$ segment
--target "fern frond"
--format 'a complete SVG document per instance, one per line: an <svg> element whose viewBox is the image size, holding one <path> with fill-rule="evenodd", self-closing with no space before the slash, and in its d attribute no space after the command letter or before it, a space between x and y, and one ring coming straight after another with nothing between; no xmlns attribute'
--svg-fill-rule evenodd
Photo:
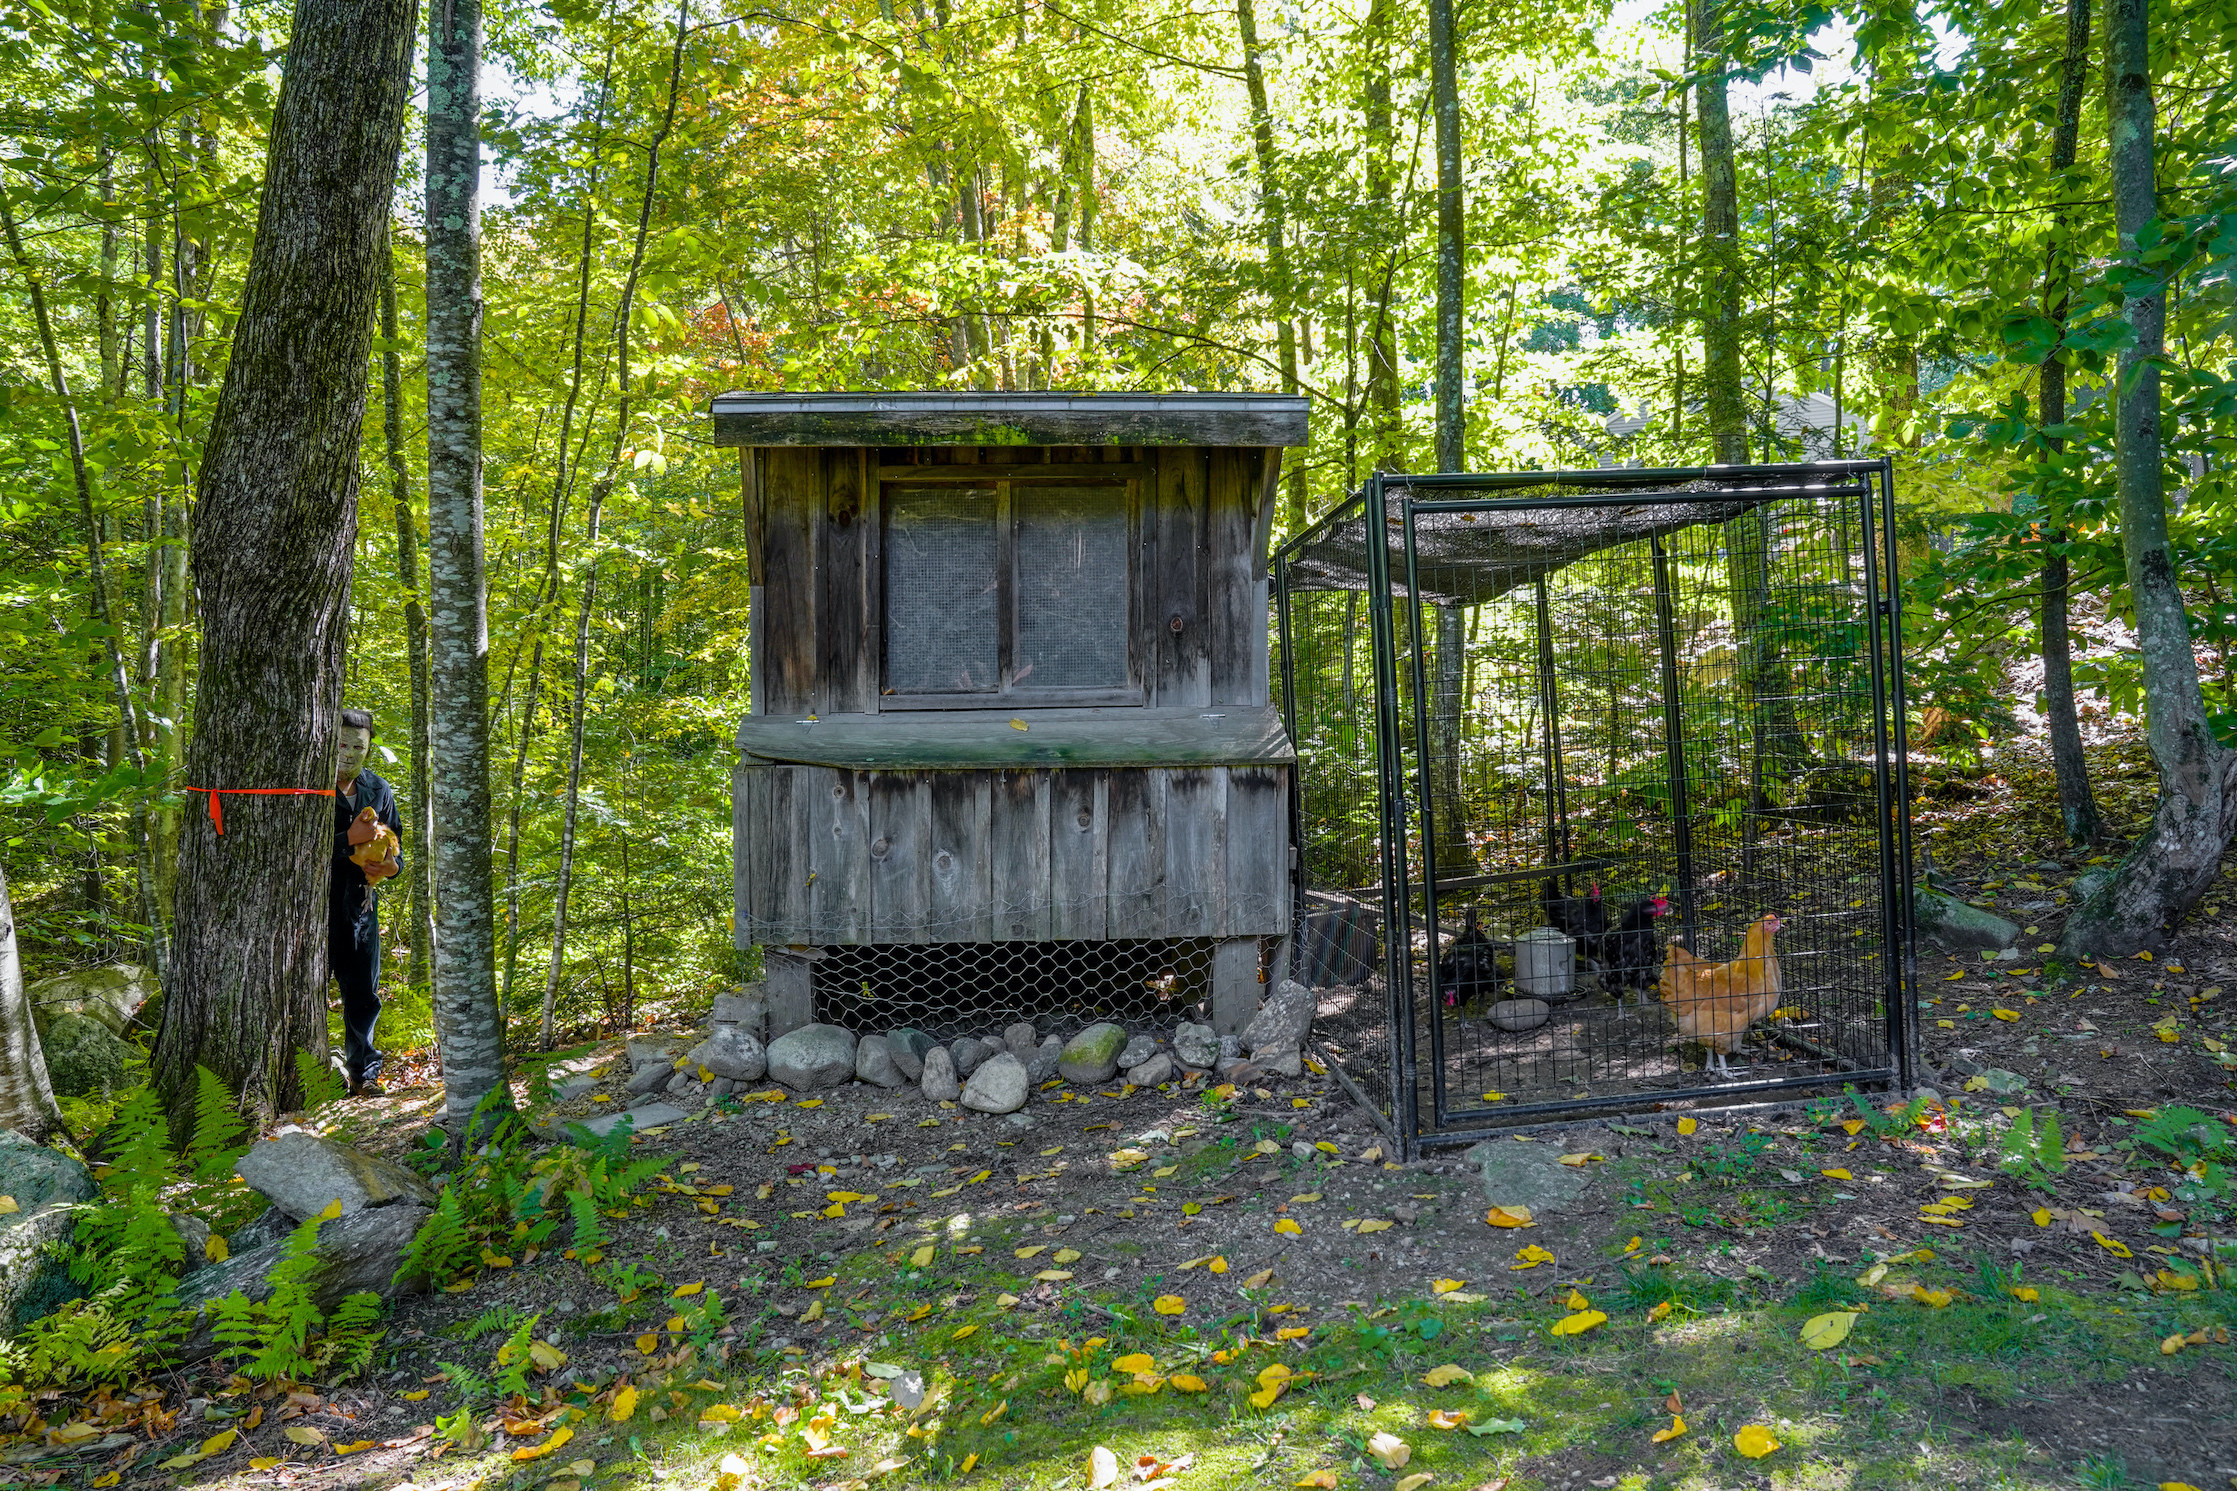
<svg viewBox="0 0 2237 1491"><path fill-rule="evenodd" d="M242 1151L247 1128L239 1113L236 1099L206 1066L196 1066L196 1092L190 1149L197 1178L206 1181L225 1177Z"/></svg>

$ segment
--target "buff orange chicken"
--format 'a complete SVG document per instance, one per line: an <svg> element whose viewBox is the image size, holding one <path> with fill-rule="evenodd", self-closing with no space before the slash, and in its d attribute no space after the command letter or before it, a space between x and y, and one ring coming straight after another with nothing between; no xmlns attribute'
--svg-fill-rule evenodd
<svg viewBox="0 0 2237 1491"><path fill-rule="evenodd" d="M1680 1039L1709 1046L1711 1067L1722 1075L1731 1075L1723 1057L1738 1045L1749 1027L1779 1007L1782 983L1773 941L1783 922L1776 913L1767 914L1750 925L1739 957L1723 964L1709 964L1675 941L1669 945L1659 981L1660 998L1673 1009Z"/></svg>

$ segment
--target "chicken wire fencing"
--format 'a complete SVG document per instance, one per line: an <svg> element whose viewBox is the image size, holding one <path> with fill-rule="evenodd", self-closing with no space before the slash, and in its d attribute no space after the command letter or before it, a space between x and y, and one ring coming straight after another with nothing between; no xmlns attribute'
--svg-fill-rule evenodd
<svg viewBox="0 0 2237 1491"><path fill-rule="evenodd" d="M811 953L810 977L818 1019L868 1033L909 1025L941 1041L999 1031L1015 1021L1031 1021L1041 1035L1069 1035L1091 1024L1110 1020L1134 1031L1150 1028L1167 1031L1181 1020L1206 1018L1217 942L1206 937L986 943L957 942L828 945Z"/></svg>
<svg viewBox="0 0 2237 1491"><path fill-rule="evenodd" d="M1380 477L1274 557L1283 713L1297 750L1298 909L1290 972L1322 995L1317 1036L1348 1086L1408 1152L1555 1115L1696 1101L1750 1102L1806 1088L1910 1086L1916 1024L1902 690L1888 464L1850 461L1753 467Z"/></svg>

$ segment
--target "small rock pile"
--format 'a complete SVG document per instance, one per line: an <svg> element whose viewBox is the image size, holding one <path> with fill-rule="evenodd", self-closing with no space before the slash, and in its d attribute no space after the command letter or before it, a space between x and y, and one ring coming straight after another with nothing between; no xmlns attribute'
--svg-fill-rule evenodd
<svg viewBox="0 0 2237 1491"><path fill-rule="evenodd" d="M834 1088L853 1081L896 1091L913 1087L927 1101L956 1103L983 1114L1010 1114L1023 1108L1036 1088L1052 1080L1086 1085L1122 1079L1138 1088L1201 1080L1207 1073L1232 1082L1302 1074L1304 1045L1318 1004L1313 992L1291 980L1279 982L1240 1036L1221 1036L1209 1026L1183 1020L1171 1032L1133 1031L1111 1021L1089 1025L1067 1039L1021 1020L996 1033L964 1036L943 1044L911 1025L862 1035L835 1024L813 1023L768 1039L768 1004L755 988L718 998L704 1039L631 1037L629 1091L639 1105L627 1114L639 1130L684 1116L658 1097L713 1099L769 1080L796 1092ZM610 1127L625 1115L616 1113L591 1124L592 1129Z"/></svg>

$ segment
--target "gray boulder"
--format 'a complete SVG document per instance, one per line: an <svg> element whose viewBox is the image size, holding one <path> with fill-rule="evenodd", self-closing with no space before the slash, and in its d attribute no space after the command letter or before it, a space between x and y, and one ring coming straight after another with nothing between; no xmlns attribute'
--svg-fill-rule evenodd
<svg viewBox="0 0 2237 1491"><path fill-rule="evenodd" d="M426 1207L409 1203L368 1209L323 1223L318 1231L315 1265L307 1280L313 1302L323 1311L331 1311L347 1295L363 1291L387 1294L424 1292L431 1281L421 1277L396 1277L402 1254L430 1212ZM284 1238L200 1270L181 1280L176 1296L187 1309L197 1309L238 1291L253 1302L268 1298L272 1293L271 1270L283 1259L287 1242ZM206 1317L177 1349L187 1362L205 1359L216 1351L212 1320Z"/></svg>
<svg viewBox="0 0 2237 1491"><path fill-rule="evenodd" d="M1295 1078L1304 1074L1302 1051L1295 1046L1264 1051L1251 1058L1253 1063L1272 1075Z"/></svg>
<svg viewBox="0 0 2237 1491"><path fill-rule="evenodd" d="M627 1091L634 1096L643 1096L665 1088L672 1079L674 1072L672 1064L666 1060L648 1064L637 1070L627 1085Z"/></svg>
<svg viewBox="0 0 2237 1491"><path fill-rule="evenodd" d="M169 1214L169 1220L174 1231L179 1237L182 1251L181 1276L194 1272L208 1264L207 1248L213 1231L205 1221L189 1213L174 1212Z"/></svg>
<svg viewBox="0 0 2237 1491"><path fill-rule="evenodd" d="M1031 1022L1017 1022L1006 1027L1003 1033L1003 1043L1006 1049L1022 1063L1028 1062L1038 1048L1040 1038Z"/></svg>
<svg viewBox="0 0 2237 1491"><path fill-rule="evenodd" d="M773 1080L793 1089L810 1090L840 1086L854 1077L857 1039L851 1031L829 1024L810 1023L776 1038L767 1048L767 1073Z"/></svg>
<svg viewBox="0 0 2237 1491"><path fill-rule="evenodd" d="M1015 1056L1006 1050L993 1056L979 1066L961 1092L961 1102L964 1107L989 1114L1005 1114L1015 1112L1024 1106L1029 1089L1028 1068Z"/></svg>
<svg viewBox="0 0 2237 1491"><path fill-rule="evenodd" d="M2021 935L2021 927L1989 910L1978 908L1930 886L1920 886L1915 893L1920 928L1933 941L1952 952L2011 949Z"/></svg>
<svg viewBox="0 0 2237 1491"><path fill-rule="evenodd" d="M1117 1024L1102 1022L1088 1027L1072 1038L1062 1049L1058 1069L1060 1074L1070 1082L1092 1084L1109 1080L1117 1070L1119 1059L1127 1040L1126 1032Z"/></svg>
<svg viewBox="0 0 2237 1491"><path fill-rule="evenodd" d="M1126 1082L1139 1087L1156 1086L1171 1080L1175 1070L1174 1063L1169 1055L1156 1052L1145 1061L1126 1069Z"/></svg>
<svg viewBox="0 0 2237 1491"><path fill-rule="evenodd" d="M1200 1069L1209 1069L1215 1065L1221 1054L1220 1038L1211 1026L1183 1021L1177 1028L1173 1043L1175 1057L1184 1065Z"/></svg>
<svg viewBox="0 0 2237 1491"><path fill-rule="evenodd" d="M882 1036L873 1035L864 1038L857 1044L855 1073L856 1079L884 1088L899 1088L907 1081L895 1061L886 1038Z"/></svg>
<svg viewBox="0 0 2237 1491"><path fill-rule="evenodd" d="M227 1238L229 1252L236 1255L246 1253L287 1236L297 1223L277 1207L268 1208Z"/></svg>
<svg viewBox="0 0 2237 1491"><path fill-rule="evenodd" d="M94 1200L98 1190L85 1166L66 1154L37 1144L12 1130L0 1130L0 1194L13 1198L18 1209L0 1217L0 1335L6 1335L83 1294L68 1275L66 1250L75 1230L74 1204Z"/></svg>
<svg viewBox="0 0 2237 1491"><path fill-rule="evenodd" d="M80 1015L101 1024L113 1034L123 1036L157 987L152 971L140 965L116 964L57 974L25 985L25 998L42 1033L50 1021L63 1014Z"/></svg>
<svg viewBox="0 0 2237 1491"><path fill-rule="evenodd" d="M1132 1069L1148 1061L1158 1051L1158 1044L1155 1037L1146 1033L1141 1033L1133 1036L1128 1040L1118 1059L1120 1068Z"/></svg>
<svg viewBox="0 0 2237 1491"><path fill-rule="evenodd" d="M625 1043L628 1058L633 1070L640 1070L649 1064L657 1063L671 1065L685 1050L690 1042L671 1036L629 1036Z"/></svg>
<svg viewBox="0 0 2237 1491"><path fill-rule="evenodd" d="M388 1160L366 1154L331 1138L298 1130L253 1145L234 1165L237 1175L289 1216L301 1221L339 1200L343 1215L405 1201L432 1208L438 1197L420 1176Z"/></svg>
<svg viewBox="0 0 2237 1491"><path fill-rule="evenodd" d="M133 1048L100 1021L87 1015L65 1012L51 1017L40 1038L52 1087L58 1097L82 1097L110 1092L125 1085L125 1063Z"/></svg>
<svg viewBox="0 0 2237 1491"><path fill-rule="evenodd" d="M1060 1038L1052 1034L1046 1037L1026 1062L1029 1078L1035 1085L1049 1081L1057 1076L1064 1043Z"/></svg>
<svg viewBox="0 0 2237 1491"><path fill-rule="evenodd" d="M664 1101L652 1101L618 1113L607 1114L587 1121L582 1126L600 1138L610 1133L626 1119L634 1133L682 1121L688 1116L682 1108Z"/></svg>
<svg viewBox="0 0 2237 1491"><path fill-rule="evenodd" d="M935 1046L926 1054L923 1063L920 1087L925 1098L936 1101L956 1101L961 1091L952 1057L947 1048Z"/></svg>
<svg viewBox="0 0 2237 1491"><path fill-rule="evenodd" d="M1516 1032L1529 1031L1545 1024L1550 1017L1550 1003L1539 999L1512 999L1498 1002L1491 1007L1487 1017L1500 1029Z"/></svg>
<svg viewBox="0 0 2237 1491"><path fill-rule="evenodd" d="M767 1043L769 1010L760 985L752 985L737 993L717 996L710 1018L710 1032L717 1031L725 1025L737 1026L759 1043Z"/></svg>
<svg viewBox="0 0 2237 1491"><path fill-rule="evenodd" d="M936 1044L929 1035L912 1027L900 1027L888 1032L886 1039L890 1054L905 1078L913 1081L921 1079L925 1057Z"/></svg>
<svg viewBox="0 0 2237 1491"><path fill-rule="evenodd" d="M1240 1037L1244 1051L1254 1056L1260 1053L1301 1049L1317 1010L1317 995L1294 980L1284 979L1274 987Z"/></svg>
<svg viewBox="0 0 2237 1491"><path fill-rule="evenodd" d="M965 1036L952 1043L947 1049L955 1071L960 1078L968 1079L992 1053L989 1047L978 1038Z"/></svg>
<svg viewBox="0 0 2237 1491"><path fill-rule="evenodd" d="M739 1081L758 1081L766 1075L768 1068L767 1052L761 1040L741 1022L725 1022L714 1025L712 1034L689 1053L686 1059L696 1066L703 1067L718 1077Z"/></svg>

